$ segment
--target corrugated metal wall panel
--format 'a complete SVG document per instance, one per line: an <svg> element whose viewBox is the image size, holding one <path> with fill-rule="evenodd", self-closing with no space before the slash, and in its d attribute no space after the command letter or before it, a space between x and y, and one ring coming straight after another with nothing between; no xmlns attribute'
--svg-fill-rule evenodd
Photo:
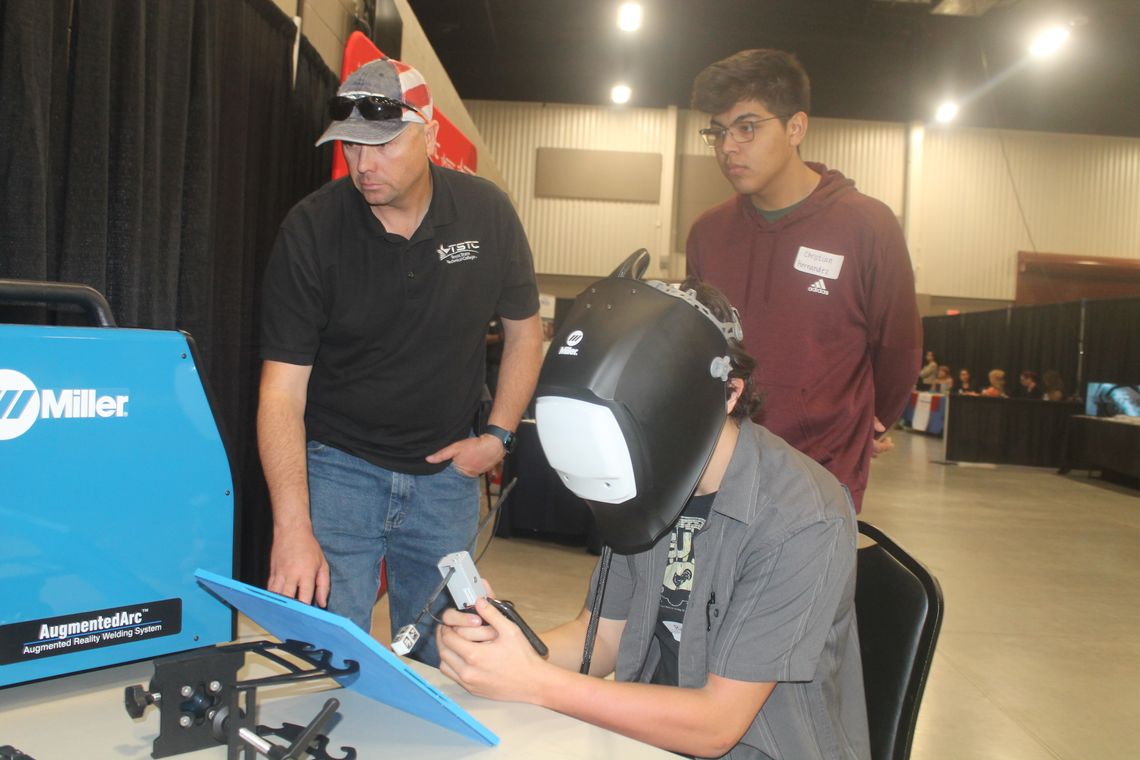
<svg viewBox="0 0 1140 760"><path fill-rule="evenodd" d="M1011 171L1007 172L998 131L926 128L909 192L921 199L908 226L920 293L968 298L1010 300L1014 297L1016 251L1033 249L1013 189L1015 185L1037 250L1041 252L1140 258L1140 139L1018 132L1001 132ZM466 105L508 180L532 243L540 272L601 275L637 247L648 247L658 264L669 245L670 205L533 198L535 149L540 146L661 152L668 167L673 121L669 111L470 101ZM908 127L901 124L814 118L802 151L806 159L820 161L854 179L861 191L880 199L901 216L905 207ZM685 110L676 113L676 150L682 154L709 155L696 130L708 124L706 115Z"/></svg>
<svg viewBox="0 0 1140 760"><path fill-rule="evenodd" d="M942 295L1013 299L1016 287L1016 257L1019 250L1080 255L1140 258L1140 140L1120 138L969 129L926 130L922 183L923 204L919 223L922 230L924 270L919 279L919 291Z"/></svg>
<svg viewBox="0 0 1140 760"><path fill-rule="evenodd" d="M801 147L801 155L805 160L819 162L839 171L854 181L861 192L885 202L901 220L904 209L907 130L903 123L869 122L838 119L815 118L810 120L807 135Z"/></svg>
<svg viewBox="0 0 1140 760"><path fill-rule="evenodd" d="M653 255L654 267L649 274L659 276L668 241L661 203L636 203L533 197L536 148L551 147L662 153L671 143L672 120L665 109L608 108L543 104L466 101L467 109L508 181L534 251L536 269L545 273L603 276L637 248L646 247ZM662 193L672 194L672 187L662 186ZM670 162L671 156L663 155L664 162Z"/></svg>
<svg viewBox="0 0 1140 760"><path fill-rule="evenodd" d="M688 155L712 155L712 151L703 141L699 134L699 130L709 125L708 115L687 109L678 113L679 130L678 149L680 153Z"/></svg>

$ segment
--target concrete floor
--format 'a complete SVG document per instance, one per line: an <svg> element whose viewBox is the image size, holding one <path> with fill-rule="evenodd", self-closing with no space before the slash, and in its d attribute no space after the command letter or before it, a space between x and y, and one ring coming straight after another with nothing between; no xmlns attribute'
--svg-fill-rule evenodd
<svg viewBox="0 0 1140 760"><path fill-rule="evenodd" d="M1104 760L1140 757L1140 510L1140 492L1036 468L939 465L942 441L922 435L895 431L896 450L875 461L862 519L877 525L934 572L945 594L946 614L920 715L912 756L916 760L1006 759L1013 760ZM535 629L541 631L578 613L595 559L582 549L528 540L498 538L479 565L501 598L512 599ZM386 609L380 604L372 631L384 641L387 636Z"/></svg>

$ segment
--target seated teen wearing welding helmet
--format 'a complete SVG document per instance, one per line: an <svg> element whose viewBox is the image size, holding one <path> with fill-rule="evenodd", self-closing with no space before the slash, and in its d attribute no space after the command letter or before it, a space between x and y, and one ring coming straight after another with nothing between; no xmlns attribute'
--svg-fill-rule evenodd
<svg viewBox="0 0 1140 760"><path fill-rule="evenodd" d="M755 410L750 377L755 362L742 349L739 322L723 295L710 286L688 281L680 289L637 279L645 264L638 254L582 294L554 340L539 381L536 417L544 452L568 486L587 501L606 544L584 609L575 619L542 635L550 654L542 659L515 625L481 599L474 614L448 610L437 633L443 672L474 695L538 704L662 748L690 756L744 758L869 758L869 743L854 605L856 525L850 497L829 472L750 419Z"/></svg>

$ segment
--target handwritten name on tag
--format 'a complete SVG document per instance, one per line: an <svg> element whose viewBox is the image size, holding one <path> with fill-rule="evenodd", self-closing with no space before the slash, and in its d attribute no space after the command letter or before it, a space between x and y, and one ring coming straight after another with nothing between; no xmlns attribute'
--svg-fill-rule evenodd
<svg viewBox="0 0 1140 760"><path fill-rule="evenodd" d="M834 280L838 278L845 256L800 246L794 265L795 269L812 275Z"/></svg>

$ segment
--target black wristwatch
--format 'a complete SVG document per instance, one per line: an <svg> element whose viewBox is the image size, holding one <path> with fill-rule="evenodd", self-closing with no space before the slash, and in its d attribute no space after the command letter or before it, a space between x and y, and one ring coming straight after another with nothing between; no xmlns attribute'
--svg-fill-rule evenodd
<svg viewBox="0 0 1140 760"><path fill-rule="evenodd" d="M485 432L500 440L504 448L506 454L512 454L517 442L517 437L515 433L501 427L493 425L487 425Z"/></svg>

